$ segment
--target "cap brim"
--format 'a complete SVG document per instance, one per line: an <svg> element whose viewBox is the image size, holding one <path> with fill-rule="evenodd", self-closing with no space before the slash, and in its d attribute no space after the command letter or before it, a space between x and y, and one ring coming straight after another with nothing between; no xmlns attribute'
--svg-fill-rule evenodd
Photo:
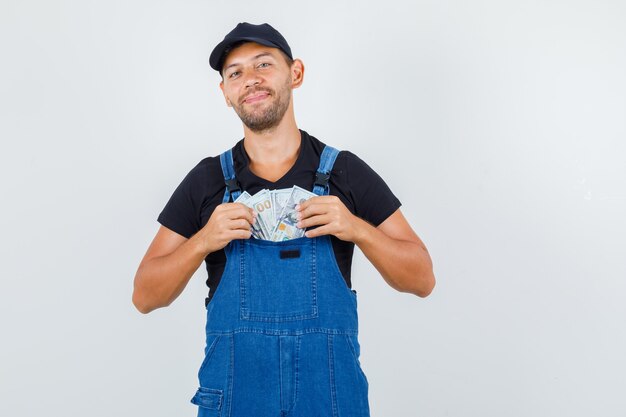
<svg viewBox="0 0 626 417"><path fill-rule="evenodd" d="M239 37L227 39L221 42L215 47L210 55L209 59L209 63L212 68L219 72L221 71L221 63L222 56L227 47L231 45L236 42L243 40L250 41L266 46L278 48L281 49L277 45L265 39L253 37Z"/></svg>

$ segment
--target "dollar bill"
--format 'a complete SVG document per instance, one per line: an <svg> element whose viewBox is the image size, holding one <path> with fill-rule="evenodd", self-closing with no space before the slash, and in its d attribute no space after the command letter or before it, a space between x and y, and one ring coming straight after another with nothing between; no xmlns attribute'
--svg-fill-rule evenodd
<svg viewBox="0 0 626 417"><path fill-rule="evenodd" d="M279 222L281 213L291 194L292 188L286 189L271 190L272 207L274 216L274 221L271 228L272 232L275 227L278 222Z"/></svg>
<svg viewBox="0 0 626 417"><path fill-rule="evenodd" d="M234 201L243 204L253 209L257 215L256 221L252 226L252 236L258 239L277 241L281 241L298 238L304 236L305 230L297 227L296 225L298 221L297 216L296 205L303 202L317 195L294 184L293 188L273 190L264 189L251 196L246 190Z"/></svg>
<svg viewBox="0 0 626 417"><path fill-rule="evenodd" d="M257 222L262 232L262 239L270 240L271 234L271 228L275 222L273 216L271 196L269 190L263 189L252 196L244 203L257 212Z"/></svg>
<svg viewBox="0 0 626 417"><path fill-rule="evenodd" d="M315 194L295 185L294 185L289 197L282 210L279 219L272 232L270 240L277 241L283 241L298 238L304 236L305 230L297 227L296 225L298 221L295 206L317 195Z"/></svg>
<svg viewBox="0 0 626 417"><path fill-rule="evenodd" d="M263 231L261 228L257 218L257 222L255 222L252 226L252 236L258 239L263 239ZM241 203L245 205L246 205L247 201L252 197L248 192L245 191L240 194L240 196L233 202L237 203Z"/></svg>
<svg viewBox="0 0 626 417"><path fill-rule="evenodd" d="M245 200L246 202L251 196L247 191L243 191L240 195L234 202L237 203L241 203L245 204Z"/></svg>

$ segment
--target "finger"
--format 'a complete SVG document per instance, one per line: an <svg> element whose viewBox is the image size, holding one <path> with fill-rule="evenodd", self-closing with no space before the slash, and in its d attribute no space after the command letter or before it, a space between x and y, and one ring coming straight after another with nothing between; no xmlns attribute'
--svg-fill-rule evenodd
<svg viewBox="0 0 626 417"><path fill-rule="evenodd" d="M321 203L326 203L330 201L334 196L315 196L297 205L296 206L296 210L298 211L305 208L310 206L311 205Z"/></svg>
<svg viewBox="0 0 626 417"><path fill-rule="evenodd" d="M304 219L315 215L326 214L330 214L338 209L337 205L332 201L330 202L322 202L310 205L298 213L301 219Z"/></svg>
<svg viewBox="0 0 626 417"><path fill-rule="evenodd" d="M250 207L242 203L231 203L231 206L234 208L240 208L247 211L251 213L255 213L255 211Z"/></svg>
<svg viewBox="0 0 626 417"><path fill-rule="evenodd" d="M229 226L230 229L233 230L241 229L242 230L251 230L251 226L250 222L246 219L234 219L230 221Z"/></svg>
<svg viewBox="0 0 626 417"><path fill-rule="evenodd" d="M304 235L309 238L312 238L320 236L325 235L331 234L331 228L329 225L325 225L311 230L307 230Z"/></svg>
<svg viewBox="0 0 626 417"><path fill-rule="evenodd" d="M238 229L232 231L228 234L229 238L229 242L230 240L241 239L249 239L253 233L249 230L244 230Z"/></svg>
<svg viewBox="0 0 626 417"><path fill-rule="evenodd" d="M231 203L232 206L228 208L227 217L232 220L233 219L244 218L248 220L252 224L258 215L253 209L244 205L240 203Z"/></svg>
<svg viewBox="0 0 626 417"><path fill-rule="evenodd" d="M301 228L305 228L318 225L324 225L329 224L331 220L330 216L329 216L325 214L321 215L316 215L302 220L297 223L297 227Z"/></svg>
<svg viewBox="0 0 626 417"><path fill-rule="evenodd" d="M328 212L330 208L329 204L321 203L316 203L318 204L313 204L306 207L300 210L298 214L298 219L305 219L312 216L317 215L324 214Z"/></svg>

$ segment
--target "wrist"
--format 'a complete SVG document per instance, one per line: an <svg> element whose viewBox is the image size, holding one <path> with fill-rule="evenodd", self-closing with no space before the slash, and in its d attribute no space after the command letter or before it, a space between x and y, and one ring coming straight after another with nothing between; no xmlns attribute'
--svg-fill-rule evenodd
<svg viewBox="0 0 626 417"><path fill-rule="evenodd" d="M214 251L209 245L209 241L205 235L204 229L202 229L190 238L190 243L192 246L195 253L204 257L205 257L209 254Z"/></svg>
<svg viewBox="0 0 626 417"><path fill-rule="evenodd" d="M376 229L374 227L364 220L354 215L353 230L353 237L352 242L359 246L363 244L371 239L372 229Z"/></svg>

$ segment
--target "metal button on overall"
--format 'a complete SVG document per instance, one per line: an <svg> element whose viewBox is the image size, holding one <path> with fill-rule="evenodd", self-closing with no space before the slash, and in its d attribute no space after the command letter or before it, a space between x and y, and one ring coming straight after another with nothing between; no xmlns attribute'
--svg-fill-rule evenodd
<svg viewBox="0 0 626 417"><path fill-rule="evenodd" d="M337 265L329 235L315 238L304 237L281 242L252 239L231 241L225 248L227 261L219 286L207 308L205 357L198 372L199 388L190 401L198 406L199 417L369 417L368 382L359 362L357 299L356 292L348 287ZM321 155L318 176L313 192L319 195L328 195L328 179L338 151L327 146ZM223 202L235 200L241 191L236 185L231 149L220 156L227 187Z"/></svg>

